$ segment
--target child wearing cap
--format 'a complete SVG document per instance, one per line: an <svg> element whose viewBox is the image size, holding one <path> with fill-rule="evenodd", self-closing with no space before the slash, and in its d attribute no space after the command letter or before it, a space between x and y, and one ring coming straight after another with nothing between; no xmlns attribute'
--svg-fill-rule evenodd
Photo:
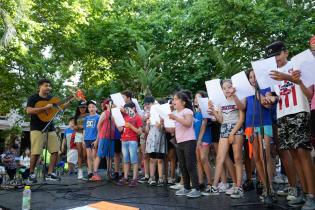
<svg viewBox="0 0 315 210"><path fill-rule="evenodd" d="M89 115L84 118L83 127L84 142L85 144L87 156L88 170L88 179L91 179L93 175L93 161L95 156L96 151L94 147L95 146L94 144L97 138L98 132L97 127L100 116L96 113L97 109L95 101L92 100L88 102L88 107Z"/></svg>
<svg viewBox="0 0 315 210"><path fill-rule="evenodd" d="M130 168L130 165L133 165L133 179L129 181L129 187L133 187L137 185L138 170L138 155L137 151L138 147L138 137L142 132L142 128L143 124L141 118L136 112L135 104L133 102L125 103L124 109L125 115L124 113L125 127L118 127L118 131L122 132L121 138L122 144L122 152L124 161L123 165L124 173L124 177L118 181L117 185L121 186L128 184L128 176Z"/></svg>
<svg viewBox="0 0 315 210"><path fill-rule="evenodd" d="M300 180L303 192L300 193L299 196L287 203L291 206L303 205L302 210L315 209L315 188L314 169L311 158L310 152L312 148L310 142L311 135L310 128L310 113L309 100L311 100L311 94L304 84L300 77L300 71L293 69L292 63L287 60L288 56L288 51L283 42L275 42L268 46L267 47L267 56L270 57L275 56L278 67L277 71L272 71L270 75L272 79L280 81L280 84L274 87L275 91L279 98L277 106L277 118L279 129L279 138L280 150L288 150L292 156L293 162Z"/></svg>
<svg viewBox="0 0 315 210"><path fill-rule="evenodd" d="M84 118L88 115L87 105L85 101L80 101L76 109L74 120L75 140L74 139L77 148L78 156L78 179L81 180L85 178L83 176L82 163L86 156L86 152L83 135L83 122Z"/></svg>

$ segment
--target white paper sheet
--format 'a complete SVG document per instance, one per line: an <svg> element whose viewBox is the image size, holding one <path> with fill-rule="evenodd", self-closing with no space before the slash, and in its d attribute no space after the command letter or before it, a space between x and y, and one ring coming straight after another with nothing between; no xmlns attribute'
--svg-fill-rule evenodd
<svg viewBox="0 0 315 210"><path fill-rule="evenodd" d="M137 113L141 116L143 116L143 112L144 113L139 104L137 100L138 99L132 98L132 102L135 104Z"/></svg>
<svg viewBox="0 0 315 210"><path fill-rule="evenodd" d="M111 110L113 118L114 118L116 126L119 127L123 126L125 125L125 121L122 114L120 110L120 108L112 108Z"/></svg>
<svg viewBox="0 0 315 210"><path fill-rule="evenodd" d="M209 99L216 105L225 104L227 101L223 91L220 83L220 79L215 79L213 80L207 81L205 82L208 95Z"/></svg>
<svg viewBox="0 0 315 210"><path fill-rule="evenodd" d="M164 127L168 128L172 128L175 127L175 121L170 119L169 116L170 113L171 115L171 109L169 104L167 103L160 105L157 110L159 114L164 121Z"/></svg>
<svg viewBox="0 0 315 210"><path fill-rule="evenodd" d="M125 103L125 102L122 95L120 94L122 93L114 93L116 94L111 94L110 96L113 101L114 104L119 108L124 107Z"/></svg>
<svg viewBox="0 0 315 210"><path fill-rule="evenodd" d="M301 75L301 79L306 87L310 87L311 85L315 84L315 60L311 60L313 61L308 61L303 63L300 67Z"/></svg>
<svg viewBox="0 0 315 210"><path fill-rule="evenodd" d="M166 119L165 117L164 123L164 127L167 128L175 128L175 121L170 119L168 116Z"/></svg>
<svg viewBox="0 0 315 210"><path fill-rule="evenodd" d="M151 106L150 111L150 124L153 125L157 125L155 124L160 123L160 116L158 111L158 107L160 106L159 104L155 104Z"/></svg>
<svg viewBox="0 0 315 210"><path fill-rule="evenodd" d="M251 62L252 67L255 73L255 76L260 88L262 89L275 86L275 85L279 84L279 81L277 81L271 78L270 76L270 72L273 70L277 70L277 65L275 57L271 57L271 58Z"/></svg>
<svg viewBox="0 0 315 210"><path fill-rule="evenodd" d="M296 70L302 70L300 69L302 64L306 62L314 61L315 59L311 51L309 49L307 50L306 50L292 57L291 61L293 66L293 69Z"/></svg>
<svg viewBox="0 0 315 210"><path fill-rule="evenodd" d="M236 96L241 100L249 96L255 95L255 91L253 87L251 86L250 82L249 82L245 72L243 71L240 72L232 76L231 78L233 85L236 89Z"/></svg>
<svg viewBox="0 0 315 210"><path fill-rule="evenodd" d="M207 109L208 111L208 103L209 99L207 98L206 98L199 97L198 100L199 107L201 111L203 119L204 118L208 118L212 119L213 118L212 116L208 114Z"/></svg>

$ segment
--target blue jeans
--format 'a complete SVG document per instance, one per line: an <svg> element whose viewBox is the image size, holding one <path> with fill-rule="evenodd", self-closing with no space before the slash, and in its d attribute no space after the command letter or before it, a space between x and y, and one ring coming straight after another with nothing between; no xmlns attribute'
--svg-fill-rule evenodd
<svg viewBox="0 0 315 210"><path fill-rule="evenodd" d="M125 163L137 164L138 162L138 155L137 151L138 147L138 142L136 141L122 141L122 151L124 162Z"/></svg>

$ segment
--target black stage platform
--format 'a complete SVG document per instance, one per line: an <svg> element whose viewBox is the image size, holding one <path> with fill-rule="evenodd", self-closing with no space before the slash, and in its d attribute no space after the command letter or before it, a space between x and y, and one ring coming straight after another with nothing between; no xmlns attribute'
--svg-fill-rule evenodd
<svg viewBox="0 0 315 210"><path fill-rule="evenodd" d="M31 206L33 210L37 210L50 209L54 210L59 209L68 209L83 206L100 201L106 201L140 208L142 210L177 210L181 209L186 210L217 210L234 209L245 210L253 209L257 210L268 209L261 206L237 207L231 207L231 204L234 204L259 201L255 191L246 192L243 199L232 199L224 194L216 196L204 196L196 199L192 199L185 197L177 197L174 190L167 190L162 187L154 187L143 184L139 184L136 188L131 188L127 186L118 186L105 180L97 182L78 181L75 176L63 176L61 182L50 182L46 185L39 184L32 186L32 201ZM22 189L13 189L9 190L0 190L0 206L4 209L21 209L22 199ZM278 202L284 204L284 197Z"/></svg>

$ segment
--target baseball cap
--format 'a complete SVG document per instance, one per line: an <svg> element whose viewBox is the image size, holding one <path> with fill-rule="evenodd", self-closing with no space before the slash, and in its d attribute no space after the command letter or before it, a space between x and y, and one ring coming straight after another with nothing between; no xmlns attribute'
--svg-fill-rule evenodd
<svg viewBox="0 0 315 210"><path fill-rule="evenodd" d="M275 42L271 44L266 47L266 57L268 58L279 55L281 52L287 49L285 45L282 41L278 41L276 42Z"/></svg>
<svg viewBox="0 0 315 210"><path fill-rule="evenodd" d="M86 101L81 101L83 100L79 101L78 106L79 107L87 107L87 105Z"/></svg>

